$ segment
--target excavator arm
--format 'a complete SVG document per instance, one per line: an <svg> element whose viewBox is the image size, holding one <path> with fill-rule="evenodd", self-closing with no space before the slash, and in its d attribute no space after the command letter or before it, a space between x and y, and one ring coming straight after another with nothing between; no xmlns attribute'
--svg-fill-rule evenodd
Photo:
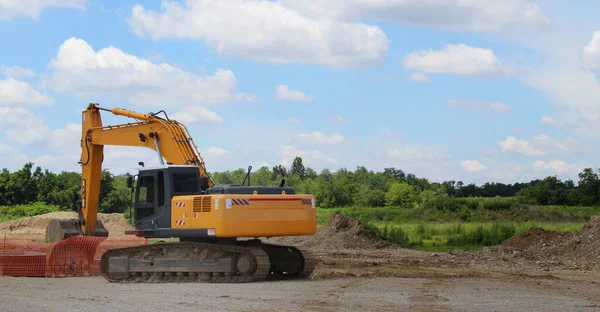
<svg viewBox="0 0 600 312"><path fill-rule="evenodd" d="M78 234L91 236L98 235L108 235L103 228L101 233L96 233L99 198L104 146L126 146L145 147L156 151L160 162L164 164L163 158L168 163L179 165L197 165L201 176L208 178L208 187L215 185L208 176L203 160L185 126L177 121L169 119L165 112L165 118L160 117L156 114L143 114L119 108L114 108L110 110L102 108L97 104L91 103L82 113L82 125L81 156L80 163L82 167L81 196L81 207L78 211L78 221L63 221L60 225L58 220L49 226L46 235L46 241L56 241ZM101 111L108 111L115 115L119 115L136 119L136 122L109 126L104 126L102 122Z"/></svg>

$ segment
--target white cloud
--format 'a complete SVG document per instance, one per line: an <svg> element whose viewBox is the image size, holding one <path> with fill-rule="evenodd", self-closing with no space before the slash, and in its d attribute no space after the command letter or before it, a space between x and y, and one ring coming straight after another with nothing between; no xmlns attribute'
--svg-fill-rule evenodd
<svg viewBox="0 0 600 312"><path fill-rule="evenodd" d="M513 136L509 136L503 141L498 142L502 152L516 152L528 156L538 156L545 155L545 152L532 147L530 143L526 141L520 140Z"/></svg>
<svg viewBox="0 0 600 312"><path fill-rule="evenodd" d="M310 167L316 170L333 165L337 165L341 162L334 158L324 154L320 151L315 149L309 150L298 149L298 148L291 146L284 146L281 151L281 164L285 166L290 166L296 156L301 157L305 166Z"/></svg>
<svg viewBox="0 0 600 312"><path fill-rule="evenodd" d="M467 75L486 76L509 75L513 74L514 70L503 65L492 50L485 48L473 47L463 44L448 44L441 50L435 50L431 49L416 51L410 53L404 57L403 64L406 69L410 69L429 74L450 74Z"/></svg>
<svg viewBox="0 0 600 312"><path fill-rule="evenodd" d="M561 118L555 118L548 116L542 117L541 123L558 127L565 127L572 130L576 135L587 137L600 137L600 105L598 101L600 97L600 86L595 80L592 74L581 71L565 69L553 69L551 70L541 70L531 75L527 79L528 83L554 97L558 102L558 107ZM563 81L570 81L567 85Z"/></svg>
<svg viewBox="0 0 600 312"><path fill-rule="evenodd" d="M541 54L551 56L542 62L540 66L523 76L523 81L533 87L546 93L555 99L554 106L559 117L546 116L542 122L549 125L565 128L580 136L595 138L600 137L600 86L597 75L600 70L600 32L591 30L586 31L585 27L575 27L563 29L551 33L544 37L533 39L534 48L539 49ZM527 45L533 38L528 38L524 41Z"/></svg>
<svg viewBox="0 0 600 312"><path fill-rule="evenodd" d="M200 151L203 155L204 161L206 164L208 171L219 171L215 168L228 168L224 170L233 170L238 169L233 167L235 164L233 163L236 158L243 158L230 151L223 148L218 147L214 146L210 146L205 152Z"/></svg>
<svg viewBox="0 0 600 312"><path fill-rule="evenodd" d="M8 67L3 65L0 65L0 73L8 77L15 78L32 77L36 75L32 70L25 68L17 66L12 66Z"/></svg>
<svg viewBox="0 0 600 312"><path fill-rule="evenodd" d="M6 168L9 165L11 165L19 167L23 165L25 160L27 159L27 155L23 153L17 148L11 145L5 144L7 143L0 142L0 156L2 159L2 168Z"/></svg>
<svg viewBox="0 0 600 312"><path fill-rule="evenodd" d="M347 119L339 115L335 116L337 117L330 118L328 119L328 123L332 124L341 125L346 125L350 124L350 121Z"/></svg>
<svg viewBox="0 0 600 312"><path fill-rule="evenodd" d="M464 1L432 0L425 1L411 0L379 0L375 1L365 0L280 0L284 5L307 15L322 18L332 18L342 20L374 19L413 25L458 30L497 30L508 27L516 27L521 31L527 27L535 27L547 25L550 21L544 14L539 6L532 2L521 0L505 0L501 1L475 0Z"/></svg>
<svg viewBox="0 0 600 312"><path fill-rule="evenodd" d="M545 172L552 172L560 174L566 174L571 176L575 176L588 166L577 164L570 164L564 161L560 160L555 160L545 161L537 160L532 163L532 166L535 170Z"/></svg>
<svg viewBox="0 0 600 312"><path fill-rule="evenodd" d="M420 72L417 72L412 74L411 73L410 80L417 83L430 83L431 81L431 79L425 74Z"/></svg>
<svg viewBox="0 0 600 312"><path fill-rule="evenodd" d="M12 78L9 78L4 80L0 80L0 106L28 106L51 105L55 103L54 99L48 95L40 92L27 83L22 81L16 80Z"/></svg>
<svg viewBox="0 0 600 312"><path fill-rule="evenodd" d="M0 3L0 21L5 20L9 21L16 17L21 16L36 19L38 18L43 10L49 7L60 7L78 9L84 9L88 0L37 0L33 1L21 0L2 0Z"/></svg>
<svg viewBox="0 0 600 312"><path fill-rule="evenodd" d="M124 146L105 146L103 168L109 169L112 174L121 174L126 172L133 173L137 173L137 169L139 168L138 162L142 161L146 167L160 165L160 164L157 154L154 150L147 148Z"/></svg>
<svg viewBox="0 0 600 312"><path fill-rule="evenodd" d="M255 96L237 92L237 81L233 73L228 70L218 69L213 76L206 76L185 71L166 63L157 64L145 59L128 54L117 48L111 46L95 51L86 41L76 38L70 38L61 45L55 59L51 61L50 67L53 71L51 76L43 81L43 85L50 87L62 92L71 92L80 97L107 96L123 99L144 107L152 106L164 108L166 106L182 106L240 100L254 100Z"/></svg>
<svg viewBox="0 0 600 312"><path fill-rule="evenodd" d="M296 62L325 65L333 67L344 67L377 63L383 61L388 45L388 39L379 27L357 22L349 22L308 16L285 6L279 2L251 0L231 0L222 2L207 0L188 0L183 5L174 2L162 1L161 12L146 9L140 5L135 5L132 9L129 23L131 31L138 36L146 36L156 40L175 38L202 40L221 55L229 57L239 57L261 62L278 63Z"/></svg>
<svg viewBox="0 0 600 312"><path fill-rule="evenodd" d="M514 152L529 156L560 155L575 154L588 149L570 137L566 137L561 140L558 140L543 134L539 134L532 137L531 141L520 140L513 136L506 137L506 140L498 142L502 152Z"/></svg>
<svg viewBox="0 0 600 312"><path fill-rule="evenodd" d="M582 60L589 71L590 71L599 79L598 75L600 72L600 31L594 31L591 38L588 42L583 48L582 55Z"/></svg>
<svg viewBox="0 0 600 312"><path fill-rule="evenodd" d="M201 123L215 124L219 124L223 123L223 118L216 113L203 107L199 106L187 106L180 111L174 114L172 118L180 122L186 124Z"/></svg>
<svg viewBox="0 0 600 312"><path fill-rule="evenodd" d="M480 171L487 169L487 167L480 162L476 160L466 160L461 163L461 166L467 170L472 172L475 171L475 172Z"/></svg>
<svg viewBox="0 0 600 312"><path fill-rule="evenodd" d="M330 145L342 143L346 140L342 135L335 133L330 136L327 135L322 132L318 131L314 131L309 133L301 133L297 135L297 142L307 144L326 144Z"/></svg>
<svg viewBox="0 0 600 312"><path fill-rule="evenodd" d="M497 113L506 112L511 110L511 106L502 102L498 101L493 102L489 102L478 99L468 99L464 100L454 99L447 99L446 103L452 107L457 108L464 109L475 112L486 113Z"/></svg>
<svg viewBox="0 0 600 312"><path fill-rule="evenodd" d="M434 146L421 146L417 147L413 146L406 146L404 147L397 147L388 149L386 153L387 157L398 160L409 162L429 161L436 160L440 160L450 158L441 148Z"/></svg>
<svg viewBox="0 0 600 312"><path fill-rule="evenodd" d="M5 140L16 144L25 146L27 145L34 146L42 151L45 149L61 149L66 147L75 148L79 148L79 144L81 135L81 125L73 124L67 124L64 129L53 129L49 127L42 118L23 108L17 107L0 107L0 128L4 127Z"/></svg>
<svg viewBox="0 0 600 312"><path fill-rule="evenodd" d="M288 122L295 124L300 124L300 121L297 119L293 117L289 117L288 120Z"/></svg>
<svg viewBox="0 0 600 312"><path fill-rule="evenodd" d="M306 94L300 91L292 89L289 86L285 85L278 85L276 88L275 98L286 101L309 101L313 99L313 96L309 95Z"/></svg>
<svg viewBox="0 0 600 312"><path fill-rule="evenodd" d="M533 136L533 143L541 149L546 151L547 154L552 154L556 155L561 154L572 154L577 153L586 149L586 148L569 136L561 140L557 140L543 134Z"/></svg>
<svg viewBox="0 0 600 312"><path fill-rule="evenodd" d="M208 148L208 153L213 155L220 156L229 155L230 153L230 152L224 149L213 146L212 146Z"/></svg>
<svg viewBox="0 0 600 312"><path fill-rule="evenodd" d="M498 182L509 183L514 183L517 178L524 173L523 167L519 165L510 163L504 163L506 164L501 164L492 168L489 173L489 178L493 180Z"/></svg>
<svg viewBox="0 0 600 312"><path fill-rule="evenodd" d="M549 116L543 116L540 120L541 123L547 125L559 127L562 127L566 125L567 123L563 121L561 121Z"/></svg>

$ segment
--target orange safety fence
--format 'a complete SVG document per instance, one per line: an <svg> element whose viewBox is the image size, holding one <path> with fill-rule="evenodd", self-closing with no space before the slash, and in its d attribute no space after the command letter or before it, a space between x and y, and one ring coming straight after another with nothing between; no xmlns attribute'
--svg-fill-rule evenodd
<svg viewBox="0 0 600 312"><path fill-rule="evenodd" d="M0 239L0 276L20 276L59 277L83 275L95 275L100 274L100 258L107 249L148 244L148 239L131 236L115 237L74 236L56 243L45 243L13 238L6 238Z"/></svg>

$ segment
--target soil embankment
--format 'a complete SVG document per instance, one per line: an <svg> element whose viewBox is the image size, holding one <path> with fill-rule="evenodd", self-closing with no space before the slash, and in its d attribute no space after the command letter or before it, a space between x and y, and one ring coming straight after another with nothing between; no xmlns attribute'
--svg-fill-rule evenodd
<svg viewBox="0 0 600 312"><path fill-rule="evenodd" d="M38 241L43 241L45 238L45 234L46 228L52 219L58 219L77 218L77 214L74 212L55 212L19 219L2 223L0 223L0 238L20 238ZM123 214L116 213L110 214L99 213L98 217L109 232L109 236L120 236L125 234L123 232L134 229L123 216Z"/></svg>

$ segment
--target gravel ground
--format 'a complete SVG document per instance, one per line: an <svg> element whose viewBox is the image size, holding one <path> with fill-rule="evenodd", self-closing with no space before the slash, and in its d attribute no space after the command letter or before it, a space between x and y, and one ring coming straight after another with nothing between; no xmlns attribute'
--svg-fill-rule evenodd
<svg viewBox="0 0 600 312"><path fill-rule="evenodd" d="M7 311L182 311L400 311L404 310L419 311L600 311L600 286L594 282L598 276L565 275L565 278L543 277L492 276L485 278L400 278L393 277L319 279L300 281L279 281L244 284L111 284L100 277L76 277L51 279L34 278L0 277L0 311Z"/></svg>

